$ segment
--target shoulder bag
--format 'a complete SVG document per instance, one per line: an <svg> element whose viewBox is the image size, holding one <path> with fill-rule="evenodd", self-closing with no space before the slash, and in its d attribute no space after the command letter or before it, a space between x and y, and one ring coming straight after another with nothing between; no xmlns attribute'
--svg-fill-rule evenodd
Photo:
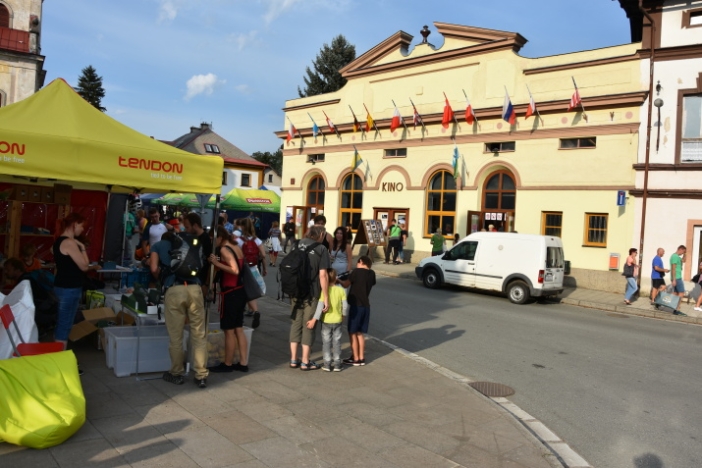
<svg viewBox="0 0 702 468"><path fill-rule="evenodd" d="M265 294L264 290L260 284L264 281L256 268L255 273L252 267L251 267L244 261L242 266L239 269L239 280L240 284L243 284L246 296L249 301L257 299L261 297ZM239 264L239 258L234 251L234 250L228 247L233 254L238 266ZM261 281L257 280L256 274Z"/></svg>

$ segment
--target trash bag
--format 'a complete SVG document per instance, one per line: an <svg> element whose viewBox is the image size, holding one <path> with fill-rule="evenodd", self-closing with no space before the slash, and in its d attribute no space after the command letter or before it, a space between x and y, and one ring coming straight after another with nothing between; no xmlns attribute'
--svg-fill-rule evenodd
<svg viewBox="0 0 702 468"><path fill-rule="evenodd" d="M35 307L30 282L27 280L23 280L6 296L0 294L0 306L9 305L25 342L30 343L38 342L38 330L35 321ZM15 327L11 325L8 331L0 327L0 359L7 359L11 357L13 353L13 349L10 340L8 339L7 332L11 333L16 344L20 343Z"/></svg>
<svg viewBox="0 0 702 468"><path fill-rule="evenodd" d="M78 373L76 357L71 350L62 352L0 360L0 412L3 416L0 420L0 440L17 445L38 449L49 448L64 442L83 426L86 418L86 402Z"/></svg>

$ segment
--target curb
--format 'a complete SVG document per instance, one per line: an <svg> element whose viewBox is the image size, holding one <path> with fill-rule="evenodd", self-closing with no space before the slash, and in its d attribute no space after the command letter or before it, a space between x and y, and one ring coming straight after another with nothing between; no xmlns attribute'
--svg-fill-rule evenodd
<svg viewBox="0 0 702 468"><path fill-rule="evenodd" d="M480 396L495 404L515 418L526 432L535 442L544 447L548 454L545 458L553 467L576 468L593 468L589 463L542 423L506 398L500 397L487 397L468 385L474 380L455 372L436 363L388 342L366 334L366 338L385 346L398 353L454 381L462 384Z"/></svg>

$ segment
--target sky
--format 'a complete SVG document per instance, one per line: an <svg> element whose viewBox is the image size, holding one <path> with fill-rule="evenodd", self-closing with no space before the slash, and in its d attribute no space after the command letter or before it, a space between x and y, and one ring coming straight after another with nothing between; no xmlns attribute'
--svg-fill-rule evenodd
<svg viewBox="0 0 702 468"><path fill-rule="evenodd" d="M422 40L419 32L426 23L432 31L428 41L438 47L444 42L433 25L435 21L517 32L529 40L519 54L528 57L555 55L628 43L630 39L628 19L616 0L211 0L50 0L44 2L41 44L47 84L59 76L75 87L82 69L91 64L102 78L106 96L102 103L108 115L142 133L163 140L173 140L203 122L211 123L214 131L249 154L258 151L275 151L282 143L272 132L286 129L283 109L286 100L298 98L297 87L303 87L306 67L310 66L322 46L341 33L356 49L357 57L402 29L415 37L410 48Z"/></svg>

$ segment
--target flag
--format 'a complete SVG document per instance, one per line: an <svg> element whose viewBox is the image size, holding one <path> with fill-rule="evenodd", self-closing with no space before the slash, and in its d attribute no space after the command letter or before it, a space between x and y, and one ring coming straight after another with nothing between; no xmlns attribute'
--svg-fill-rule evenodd
<svg viewBox="0 0 702 468"><path fill-rule="evenodd" d="M442 121L442 125L444 128L448 128L450 123L455 120L453 111L446 96L445 97L445 105L443 113Z"/></svg>
<svg viewBox="0 0 702 468"><path fill-rule="evenodd" d="M291 140L292 140L296 131L297 131L291 121L289 121L289 128L288 133L286 139L286 144L289 145Z"/></svg>
<svg viewBox="0 0 702 468"><path fill-rule="evenodd" d="M372 117L368 111L367 113L367 117L366 122L365 131L369 133L370 129L375 127L375 123L373 118Z"/></svg>
<svg viewBox="0 0 702 468"><path fill-rule="evenodd" d="M534 100L533 97L529 91L530 99L526 112L525 119L525 120L536 113L536 105Z"/></svg>
<svg viewBox="0 0 702 468"><path fill-rule="evenodd" d="M334 125L330 118L327 116L325 112L323 112L324 115L326 119L327 124L330 130L334 132L340 137L340 134L338 130Z"/></svg>
<svg viewBox="0 0 702 468"><path fill-rule="evenodd" d="M354 147L354 153L351 168L352 172L353 171L359 167L363 162L355 146Z"/></svg>
<svg viewBox="0 0 702 468"><path fill-rule="evenodd" d="M466 104L465 119L468 124L472 126L476 119L476 117L471 104L467 97L466 98Z"/></svg>
<svg viewBox="0 0 702 468"><path fill-rule="evenodd" d="M515 125L516 121L516 113L512 104L509 96L505 88L505 95L503 107L502 112L502 118L511 125Z"/></svg>
<svg viewBox="0 0 702 468"><path fill-rule="evenodd" d="M574 110L577 106L582 106L581 98L579 94L579 91L576 84L574 79L573 78L573 82L575 89L575 90L570 100L568 111Z"/></svg>
<svg viewBox="0 0 702 468"><path fill-rule="evenodd" d="M361 125L356 116L353 110L349 104L349 110L350 108L353 118L353 131L356 132L360 130L361 129Z"/></svg>
<svg viewBox="0 0 702 468"><path fill-rule="evenodd" d="M390 127L390 131L393 132L401 125L402 117L398 108L395 105Z"/></svg>
<svg viewBox="0 0 702 468"><path fill-rule="evenodd" d="M424 126L422 118L412 100L410 99L413 109L413 125L415 129L418 123L424 127Z"/></svg>
<svg viewBox="0 0 702 468"><path fill-rule="evenodd" d="M312 132L313 130L313 136L316 142L317 136L318 134L324 135L320 128L319 127L316 123L316 121L312 118L311 114L308 113L308 115L313 123Z"/></svg>
<svg viewBox="0 0 702 468"><path fill-rule="evenodd" d="M458 145L454 145L453 158L452 167L453 165L453 175L454 179L457 179L459 175L459 152L457 146Z"/></svg>

